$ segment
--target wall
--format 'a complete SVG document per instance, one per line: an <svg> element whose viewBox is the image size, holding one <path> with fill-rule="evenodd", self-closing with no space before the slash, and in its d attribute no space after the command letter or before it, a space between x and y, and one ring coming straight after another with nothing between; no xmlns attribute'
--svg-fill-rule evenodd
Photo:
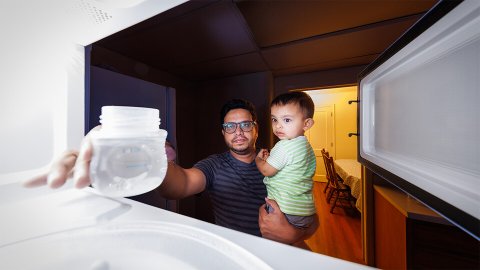
<svg viewBox="0 0 480 270"><path fill-rule="evenodd" d="M357 100L357 86L350 86L352 87L335 88L319 90L312 90L308 92L314 102L316 107L319 107L329 105L334 105L335 117L334 121L335 131L335 159L357 159L357 136L348 137L348 133L356 133L357 129L357 103L348 104L348 100Z"/></svg>

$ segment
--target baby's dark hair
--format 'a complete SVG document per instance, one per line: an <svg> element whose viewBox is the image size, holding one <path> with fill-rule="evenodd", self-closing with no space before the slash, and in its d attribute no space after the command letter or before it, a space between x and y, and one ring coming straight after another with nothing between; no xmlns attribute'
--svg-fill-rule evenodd
<svg viewBox="0 0 480 270"><path fill-rule="evenodd" d="M273 99L271 103L271 107L276 106L280 106L290 104L298 104L300 107L303 113L305 118L313 118L314 110L314 105L313 101L309 95L304 92L289 92L280 95Z"/></svg>
<svg viewBox="0 0 480 270"><path fill-rule="evenodd" d="M230 110L237 109L244 109L248 111L249 111L252 116L252 120L255 121L257 120L256 114L255 107L252 103L246 100L242 99L232 99L225 103L222 108L220 112L220 123L224 124L224 119L226 115Z"/></svg>

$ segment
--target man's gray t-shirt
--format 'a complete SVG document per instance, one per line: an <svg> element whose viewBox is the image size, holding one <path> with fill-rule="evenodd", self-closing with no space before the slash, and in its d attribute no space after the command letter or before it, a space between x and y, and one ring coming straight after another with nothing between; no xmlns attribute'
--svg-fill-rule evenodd
<svg viewBox="0 0 480 270"><path fill-rule="evenodd" d="M194 167L201 170L206 177L206 189L209 193L212 202L215 219L215 224L239 231L254 235L261 236L258 223L258 210L261 205L265 203L266 192L266 188L262 181L264 177L258 170L254 161L248 164L234 158L229 152L212 155L194 165Z"/></svg>

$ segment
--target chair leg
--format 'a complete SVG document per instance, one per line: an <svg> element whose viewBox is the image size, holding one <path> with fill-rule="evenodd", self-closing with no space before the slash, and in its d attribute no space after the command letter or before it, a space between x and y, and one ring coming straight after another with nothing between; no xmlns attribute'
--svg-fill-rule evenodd
<svg viewBox="0 0 480 270"><path fill-rule="evenodd" d="M332 188L331 188L327 195L327 199L326 197L327 201L327 203L330 203L330 201L334 191L336 190Z"/></svg>
<svg viewBox="0 0 480 270"><path fill-rule="evenodd" d="M336 196L335 199L331 207L330 212L331 213L333 213L333 211L336 206L337 201L340 195L338 191L335 192Z"/></svg>
<svg viewBox="0 0 480 270"><path fill-rule="evenodd" d="M327 190L329 186L330 182L330 180L328 179L325 187L323 192L326 193Z"/></svg>
<svg viewBox="0 0 480 270"><path fill-rule="evenodd" d="M354 199L349 190L347 197L348 195L348 201L351 208L355 210L356 208L354 203L351 202L354 202Z"/></svg>

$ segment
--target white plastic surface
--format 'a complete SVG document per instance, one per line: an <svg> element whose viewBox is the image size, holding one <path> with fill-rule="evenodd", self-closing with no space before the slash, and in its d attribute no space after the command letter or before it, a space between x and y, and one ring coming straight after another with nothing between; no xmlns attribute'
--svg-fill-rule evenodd
<svg viewBox="0 0 480 270"><path fill-rule="evenodd" d="M362 157L408 181L426 191L475 217L480 219L480 1L465 1L375 70L361 81L361 101L360 118L361 132L360 153Z"/></svg>
<svg viewBox="0 0 480 270"><path fill-rule="evenodd" d="M129 246L140 241L141 235L151 237L153 231L161 229L156 238L164 240L162 235L166 234L176 238L170 231L166 231L165 226L156 226L157 222L161 223L168 222L168 226L182 233L178 237L181 245L195 241L192 237L201 243L196 244L195 256L208 256L209 260L217 259L208 255L217 254L228 257L230 251L243 261L252 264L246 269L265 268L264 263L274 269L350 269L355 270L372 268L366 266L323 255L218 226L169 211L147 205L131 200L123 198L114 199L98 195L90 188L79 190L66 187L54 190L46 188L34 189L24 189L17 182L9 185L0 185L0 211L2 218L0 225L0 269L32 269L28 260L45 265L45 259L54 259L52 265L62 267L61 263L72 258L66 251L54 249L63 242L63 247L83 246L91 240L87 234L83 240L81 232L89 231L96 236L94 244L108 247L109 237L103 234L111 231L118 232L112 243L125 245L114 247L121 251L129 250ZM115 251L104 249L105 256L96 256L94 261L85 261L87 269L104 269L112 263L105 260ZM164 243L153 243L147 239L138 248L155 249L164 250ZM188 258L192 253L177 253L173 255L167 252L170 261L180 256L185 256L185 262L190 262L197 258ZM145 265L146 269L153 267L157 269L176 269L158 264L158 260L153 259L152 266ZM144 257L164 251L147 250ZM88 250L81 250L75 255L88 256ZM183 225L187 225L186 231L193 231L184 236ZM64 238L77 239L71 244ZM125 225L133 225L131 233ZM62 269L74 269L75 265L71 265ZM140 226L138 236L134 226ZM219 248L220 252L215 250L212 243ZM49 249L36 249L48 245ZM95 230L92 226L99 226L99 231ZM138 266L129 269L143 269ZM99 251L93 246L93 252ZM196 229L201 230L196 235ZM154 225L148 225L151 221ZM251 254L256 257L252 259Z"/></svg>
<svg viewBox="0 0 480 270"><path fill-rule="evenodd" d="M16 1L0 1L0 34L2 38L0 45L0 75L0 125L2 129L0 136L0 185L24 180L46 170L53 159L66 149L78 148L84 133L85 56L83 47L98 40L151 17L186 1L184 0L126 0L118 1L86 0L46 0L42 1L18 0Z"/></svg>
<svg viewBox="0 0 480 270"><path fill-rule="evenodd" d="M209 232L189 226L165 222L137 222L133 223L120 223L90 227L62 232L13 244L0 249L0 260L3 269L50 269L82 269L101 270L114 269L216 269L271 269L268 265L252 254L232 242Z"/></svg>

